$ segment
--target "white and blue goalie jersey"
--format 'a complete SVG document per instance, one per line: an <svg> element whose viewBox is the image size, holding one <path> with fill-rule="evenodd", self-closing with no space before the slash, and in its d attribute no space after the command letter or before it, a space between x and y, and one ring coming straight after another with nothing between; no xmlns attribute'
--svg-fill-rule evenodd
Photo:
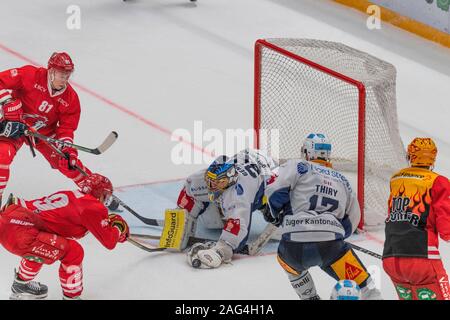
<svg viewBox="0 0 450 320"><path fill-rule="evenodd" d="M300 242L313 242L337 240L346 238L354 232L360 220L361 215L358 201L346 177L337 171L315 163L299 159L288 161L279 167L279 174L275 181L268 185L265 193L273 216L284 215L281 226L284 240L288 240Z"/></svg>
<svg viewBox="0 0 450 320"><path fill-rule="evenodd" d="M210 218L206 216L218 216L219 212L223 215L222 219L225 223L220 239L227 242L235 251L246 242L251 221L251 216L253 212L261 207L266 181L272 176L272 170L277 166L275 161L258 150L246 149L235 155L238 178L236 184L226 189L220 197L213 204L208 198L208 191L204 178L206 169L201 170L188 177L185 184L186 194L194 199L195 204L190 212L194 217L204 217L205 220Z"/></svg>

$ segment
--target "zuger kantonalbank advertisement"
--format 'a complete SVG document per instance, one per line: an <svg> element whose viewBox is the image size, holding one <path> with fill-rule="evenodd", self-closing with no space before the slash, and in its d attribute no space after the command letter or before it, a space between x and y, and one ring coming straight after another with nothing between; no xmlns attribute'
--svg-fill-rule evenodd
<svg viewBox="0 0 450 320"><path fill-rule="evenodd" d="M440 30L450 34L450 0L407 0L409 1L401 0L373 0L372 2L392 10L400 14L414 19Z"/></svg>

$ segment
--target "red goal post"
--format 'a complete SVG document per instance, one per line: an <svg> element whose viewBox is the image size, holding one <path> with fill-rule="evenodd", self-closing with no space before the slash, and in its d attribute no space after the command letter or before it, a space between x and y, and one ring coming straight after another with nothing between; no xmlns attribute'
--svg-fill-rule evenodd
<svg viewBox="0 0 450 320"><path fill-rule="evenodd" d="M256 40L255 47L254 126L256 134L255 147L265 149L274 156L283 159L300 157L301 144L308 133L312 132L323 133L329 136L333 146L332 155L334 167L339 170L356 172L356 191L362 214L360 228L369 220L365 225L380 225L387 210L388 190L388 180L391 174L405 165L404 150L398 131L395 96L395 68L390 64L365 53L338 43L306 39L282 39ZM269 137L262 139L262 129L279 131L279 145ZM390 152L385 161L376 153L385 151ZM375 135L387 135L377 141ZM371 212L370 219L367 219L367 212ZM379 207L376 202L384 202ZM279 150L275 156L274 150Z"/></svg>

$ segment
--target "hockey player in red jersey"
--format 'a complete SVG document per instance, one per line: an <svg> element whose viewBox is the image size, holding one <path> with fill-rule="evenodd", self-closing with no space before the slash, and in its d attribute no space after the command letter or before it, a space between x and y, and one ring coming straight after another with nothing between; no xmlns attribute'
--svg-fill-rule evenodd
<svg viewBox="0 0 450 320"><path fill-rule="evenodd" d="M84 254L83 249L75 239L80 239L90 231L100 243L108 249L113 250L117 243L126 241L129 234L128 226L121 216L114 214L108 215L108 211L104 204L111 196L113 191L111 182L105 177L98 174L91 174L80 185L80 190L72 191L61 191L46 197L28 201L17 199L3 209L0 215L0 243L9 251L14 254L23 257L13 283L11 299L41 299L47 297L47 287L39 282L32 281L37 275L44 264L52 264L57 261L61 262L59 269L59 275L63 293L64 299L78 299L83 291L83 284L82 263Z"/></svg>
<svg viewBox="0 0 450 320"><path fill-rule="evenodd" d="M53 53L48 62L47 68L33 66L29 65L0 72L0 200L9 179L10 171L10 166L17 152L25 142L29 145L30 141L23 136L25 125L39 129L39 133L69 142L73 142L74 133L78 126L80 115L80 104L78 96L68 81L74 69L74 65L69 55L64 53ZM67 156L68 160L62 158L54 153L52 149L42 141L36 141L35 148L43 155L53 168L58 170L78 185L85 177L72 167L77 165L89 174L92 173L79 161L77 150L69 147L60 147Z"/></svg>
<svg viewBox="0 0 450 320"><path fill-rule="evenodd" d="M437 149L433 140L429 138L416 138L408 145L408 156L410 167L401 170L392 176L390 183L389 213L386 220L385 233L386 237L383 254L383 267L393 282L400 300L450 300L450 289L447 275L440 257L438 235L445 241L450 241L450 185L447 178L432 171L434 166L437 153Z"/></svg>

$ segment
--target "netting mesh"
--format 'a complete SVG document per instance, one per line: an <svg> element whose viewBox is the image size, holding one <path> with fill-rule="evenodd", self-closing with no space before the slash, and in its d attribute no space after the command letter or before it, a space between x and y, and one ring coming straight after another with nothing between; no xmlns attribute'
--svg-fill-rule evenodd
<svg viewBox="0 0 450 320"><path fill-rule="evenodd" d="M261 49L260 60L256 62L259 66L260 74L256 84L259 95L259 103L256 107L260 114L260 147L267 149L269 153L281 159L300 158L300 149L306 135L311 132L324 133L329 137L333 145L332 155L334 168L345 171L357 171L358 157L358 111L360 107L359 90L355 85L279 52L260 43ZM384 220L387 210L387 200L389 196L389 178L397 170L407 165L404 148L398 130L396 104L396 71L392 65L365 53L341 44L325 41L302 39L266 39L269 43L364 84L366 92L365 106L366 110L365 123L365 159L364 200L365 224L369 226L380 225Z"/></svg>

